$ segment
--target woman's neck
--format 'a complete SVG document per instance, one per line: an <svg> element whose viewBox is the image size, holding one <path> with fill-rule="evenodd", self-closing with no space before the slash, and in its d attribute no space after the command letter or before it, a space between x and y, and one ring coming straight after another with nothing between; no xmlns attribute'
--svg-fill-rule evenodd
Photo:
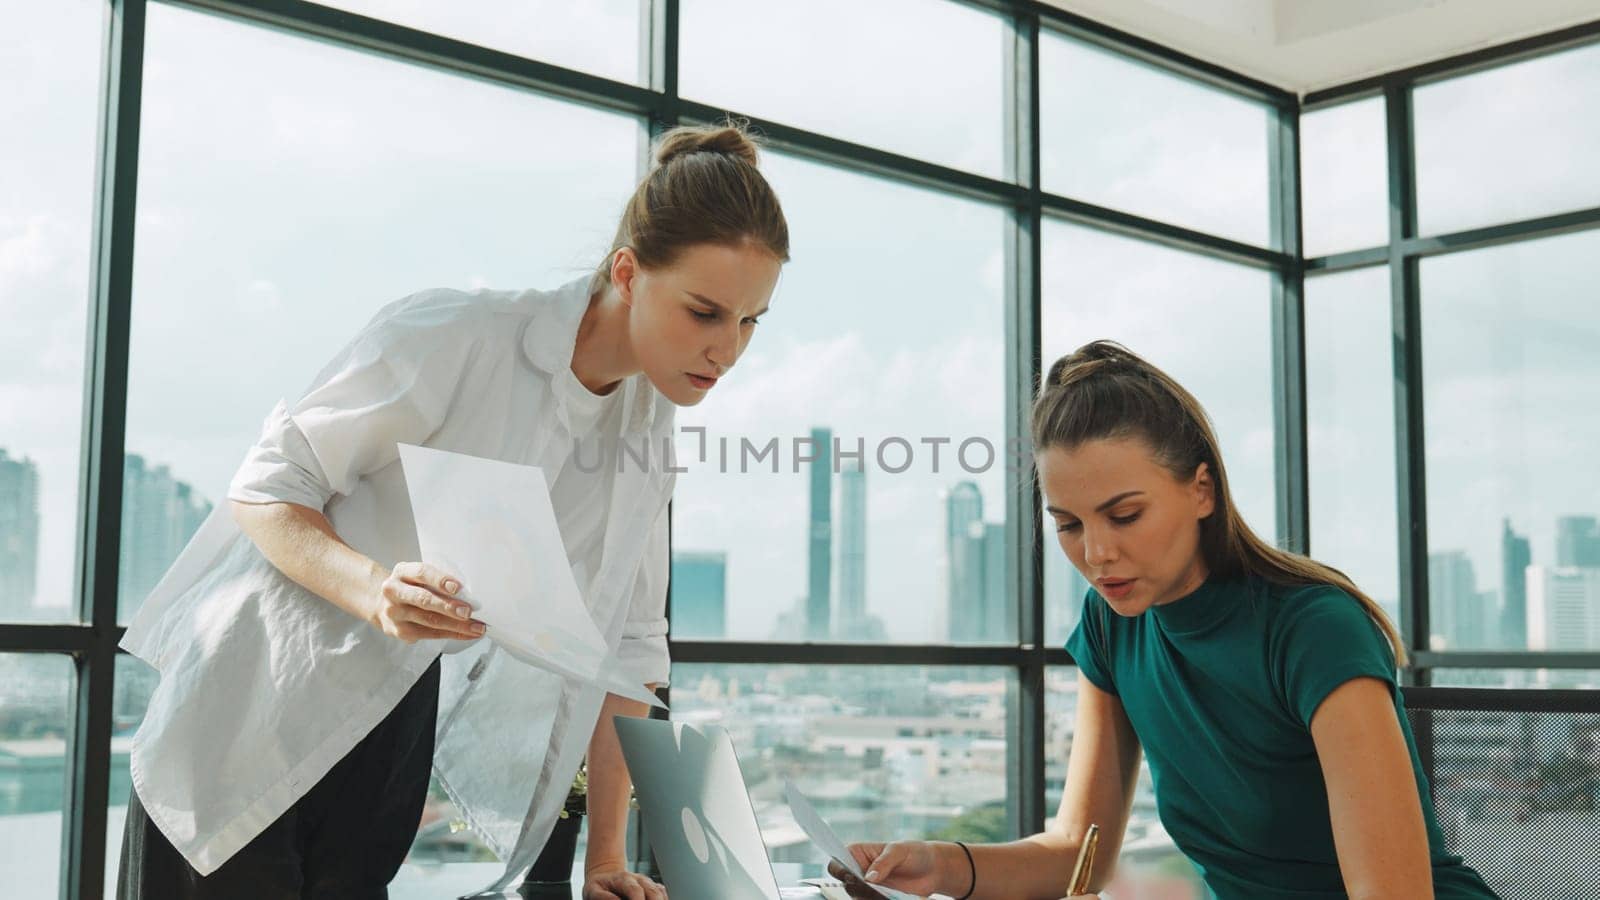
<svg viewBox="0 0 1600 900"><path fill-rule="evenodd" d="M1190 596L1203 586L1209 575L1209 571L1202 556L1197 554L1181 579L1176 583L1171 597L1156 604L1159 606L1174 602Z"/></svg>
<svg viewBox="0 0 1600 900"><path fill-rule="evenodd" d="M574 374L585 388L596 395L607 395L624 379L640 372L634 359L629 338L629 310L613 286L607 282L598 293L592 295L578 328L571 367Z"/></svg>

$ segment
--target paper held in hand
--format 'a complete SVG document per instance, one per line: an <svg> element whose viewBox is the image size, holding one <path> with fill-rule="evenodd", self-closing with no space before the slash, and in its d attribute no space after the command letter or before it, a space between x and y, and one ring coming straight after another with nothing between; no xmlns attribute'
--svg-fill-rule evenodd
<svg viewBox="0 0 1600 900"><path fill-rule="evenodd" d="M791 781L785 781L785 796L796 822L815 846L824 854L836 861L858 879L864 880L865 875L844 843L820 816L810 802ZM868 885L877 893L892 900L918 900L914 895L876 885Z"/></svg>
<svg viewBox="0 0 1600 900"><path fill-rule="evenodd" d="M399 449L415 522L422 560L460 577L462 588L456 596L472 605L474 618L485 623L485 636L516 659L559 675L598 686L616 695L666 708L652 692L626 678L584 603L565 550L542 469L402 443Z"/></svg>

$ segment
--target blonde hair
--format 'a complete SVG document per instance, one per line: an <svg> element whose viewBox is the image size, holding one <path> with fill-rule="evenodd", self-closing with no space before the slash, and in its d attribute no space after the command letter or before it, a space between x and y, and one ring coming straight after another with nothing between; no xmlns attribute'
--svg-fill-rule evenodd
<svg viewBox="0 0 1600 900"><path fill-rule="evenodd" d="M787 224L778 199L758 167L758 140L740 123L732 121L716 126L681 126L668 131L657 144L652 170L639 184L625 206L612 246L594 273L597 284L609 283L611 262L618 249L631 247L642 268L653 269L669 266L689 247L704 244L735 247L750 243L762 247L781 262L789 261L789 240Z"/></svg>
<svg viewBox="0 0 1600 900"><path fill-rule="evenodd" d="M1200 522L1200 551L1210 572L1223 577L1254 576L1279 585L1331 585L1354 597L1387 638L1397 665L1404 665L1407 658L1402 637L1381 608L1342 572L1307 557L1278 548L1258 537L1243 519L1233 501L1218 442L1208 416L1196 398L1164 372L1116 342L1095 341L1054 362L1046 376L1032 410L1031 434L1035 453L1054 447L1072 449L1090 440L1136 438L1146 442L1158 462L1179 480L1189 480L1204 463L1212 476L1216 494L1214 512Z"/></svg>

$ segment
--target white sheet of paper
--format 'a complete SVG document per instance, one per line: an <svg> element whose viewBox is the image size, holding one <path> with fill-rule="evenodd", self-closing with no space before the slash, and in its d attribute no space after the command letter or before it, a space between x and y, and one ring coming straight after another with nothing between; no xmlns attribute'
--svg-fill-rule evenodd
<svg viewBox="0 0 1600 900"><path fill-rule="evenodd" d="M565 550L542 469L402 443L399 448L422 558L461 578L462 587L457 596L473 606L473 617L486 625L485 636L518 660L572 679L601 686L611 693L665 709L652 692L622 675L582 597Z"/></svg>
<svg viewBox="0 0 1600 900"><path fill-rule="evenodd" d="M857 864L844 843L821 817L810 802L791 781L785 780L785 796L797 823L815 846L825 854L838 862L854 875L864 881L865 874ZM920 900L914 895L876 885L867 885L882 896L897 900Z"/></svg>

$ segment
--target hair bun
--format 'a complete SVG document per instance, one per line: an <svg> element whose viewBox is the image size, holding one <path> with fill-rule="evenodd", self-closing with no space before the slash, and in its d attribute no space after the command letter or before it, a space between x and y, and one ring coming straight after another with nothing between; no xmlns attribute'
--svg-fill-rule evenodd
<svg viewBox="0 0 1600 900"><path fill-rule="evenodd" d="M1146 361L1121 344L1107 340L1096 340L1080 347L1072 353L1060 358L1052 365L1044 382L1045 386L1065 386L1095 375L1126 374L1148 374L1152 369Z"/></svg>
<svg viewBox="0 0 1600 900"><path fill-rule="evenodd" d="M657 166L664 166L676 159L698 153L711 153L735 158L754 166L758 164L757 142L741 123L731 121L723 125L715 126L682 126L671 129L662 138L654 154Z"/></svg>

